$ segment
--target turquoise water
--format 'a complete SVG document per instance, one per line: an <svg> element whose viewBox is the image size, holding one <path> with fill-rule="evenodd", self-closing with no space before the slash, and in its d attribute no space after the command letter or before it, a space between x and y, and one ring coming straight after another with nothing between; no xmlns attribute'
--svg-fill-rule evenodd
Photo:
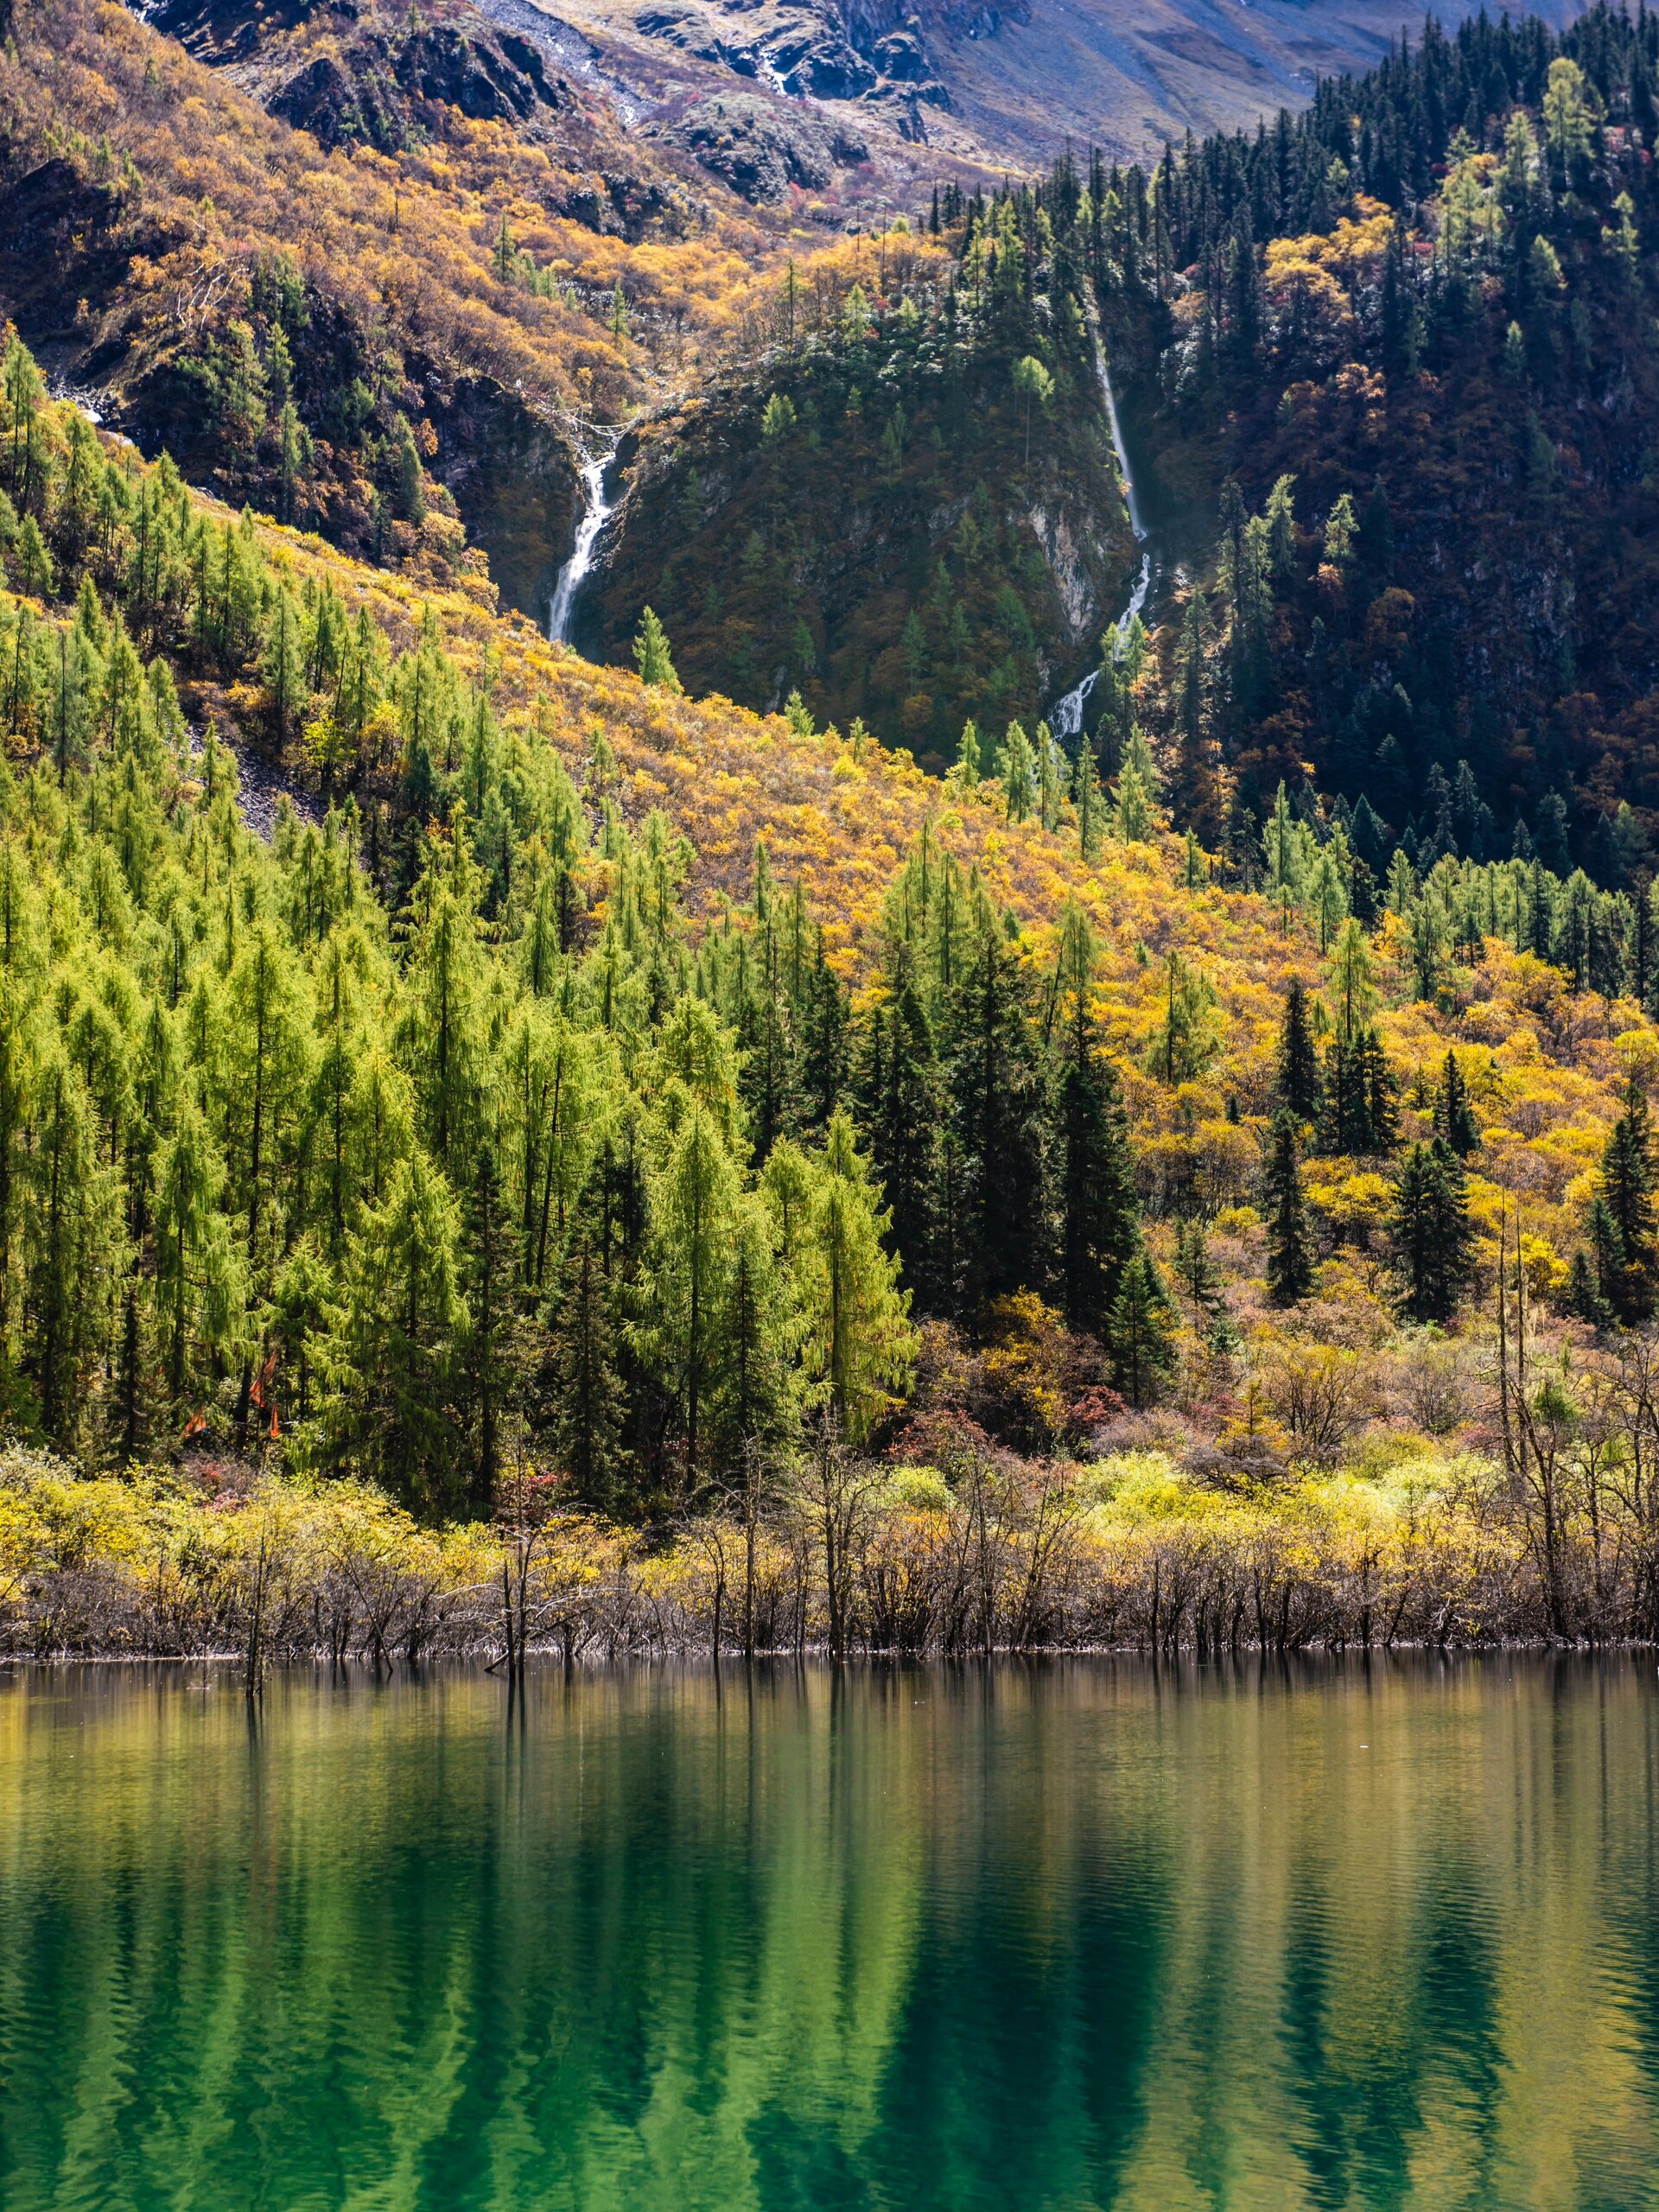
<svg viewBox="0 0 1659 2212"><path fill-rule="evenodd" d="M1592 2212L1659 2205L1659 1684L1652 1666L1495 1662L1162 1675L1131 1664L952 1671L540 1676L517 1701L493 1678L276 1678L255 1729L232 1678L109 1670L0 1677L0 2206L6 2211L432 2207L432 2212L803 2212L1219 2208Z"/></svg>

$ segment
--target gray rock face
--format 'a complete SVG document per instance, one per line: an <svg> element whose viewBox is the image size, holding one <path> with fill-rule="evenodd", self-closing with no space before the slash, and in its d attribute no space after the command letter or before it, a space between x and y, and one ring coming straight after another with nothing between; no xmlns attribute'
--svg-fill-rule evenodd
<svg viewBox="0 0 1659 2212"><path fill-rule="evenodd" d="M830 181L836 168L854 167L868 158L868 148L856 134L803 110L795 110L762 97L735 92L697 100L675 119L652 125L652 135L678 146L749 200L764 202L782 198L791 185L819 190Z"/></svg>
<svg viewBox="0 0 1659 2212"><path fill-rule="evenodd" d="M893 101L913 110L918 103L947 108L950 101L929 53L923 20L901 0L645 0L632 16L635 32L799 99L836 102ZM718 131L711 135L701 113L690 134L678 141L753 199L776 196L779 175L790 175L791 163L776 129L763 129L753 115L745 117L741 137L769 141L766 149L733 153ZM810 152L800 151L794 167L817 168Z"/></svg>
<svg viewBox="0 0 1659 2212"><path fill-rule="evenodd" d="M161 0L149 21L204 61L253 69L249 88L270 113L311 133L327 148L364 143L389 154L406 143L412 124L432 124L442 108L453 107L472 119L525 125L570 109L575 99L565 81L551 74L536 42L474 15L462 29L454 22L423 24L395 35L361 24L355 0L340 0L324 12L292 0L262 12L251 0ZM274 35L326 12L341 34L333 50L310 57L283 76Z"/></svg>

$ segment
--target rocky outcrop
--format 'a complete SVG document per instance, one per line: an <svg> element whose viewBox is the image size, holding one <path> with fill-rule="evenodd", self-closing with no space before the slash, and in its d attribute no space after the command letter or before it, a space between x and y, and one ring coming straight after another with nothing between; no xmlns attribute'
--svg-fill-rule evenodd
<svg viewBox="0 0 1659 2212"><path fill-rule="evenodd" d="M673 119L653 125L650 134L689 153L705 168L753 202L780 200L791 185L819 190L830 182L836 168L854 167L869 159L868 146L858 134L800 109L752 95L735 92L696 101Z"/></svg>
<svg viewBox="0 0 1659 2212"><path fill-rule="evenodd" d="M361 143L389 154L408 143L412 130L442 130L443 111L453 108L471 119L533 126L571 109L575 98L566 80L551 73L537 42L468 10L456 21L423 22L413 15L398 29L347 0L309 9L292 0L265 9L256 0L162 0L149 20L204 61L229 67L269 111L315 136L327 149ZM308 51L307 32L331 34L320 51Z"/></svg>
<svg viewBox="0 0 1659 2212"><path fill-rule="evenodd" d="M912 109L918 103L948 107L950 99L928 50L922 19L906 6L870 0L843 7L840 0L797 0L793 5L753 0L646 0L632 17L633 29L645 36L799 99L839 102L892 100Z"/></svg>
<svg viewBox="0 0 1659 2212"><path fill-rule="evenodd" d="M464 375L444 390L429 391L428 413L440 440L435 472L453 494L470 540L485 552L501 600L544 626L558 572L569 550L582 496L579 472L566 432L491 378Z"/></svg>

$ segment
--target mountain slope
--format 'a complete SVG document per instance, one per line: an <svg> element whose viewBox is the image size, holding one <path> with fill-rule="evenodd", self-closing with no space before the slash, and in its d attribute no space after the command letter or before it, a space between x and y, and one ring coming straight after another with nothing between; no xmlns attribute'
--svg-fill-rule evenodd
<svg viewBox="0 0 1659 2212"><path fill-rule="evenodd" d="M25 0L0 60L0 302L62 381L98 391L105 413L151 451L165 444L193 479L308 524L349 548L440 575L481 566L455 527L462 520L509 601L543 612L574 526L581 424L626 412L671 364L677 375L721 348L733 308L781 244L720 187L626 155L609 113L559 81L527 46L519 67L470 10L441 10L423 31L359 10L346 77L383 122L389 151L352 139L340 109L323 132L334 151L237 90L239 62L209 70L132 15L73 0ZM341 48L323 18L259 18L249 83L273 99ZM474 118L454 102L489 67L530 111ZM238 16L184 17L176 23L219 55L241 51ZM378 41L398 98L371 94Z"/></svg>
<svg viewBox="0 0 1659 2212"><path fill-rule="evenodd" d="M624 657L646 602L669 624L687 681L764 708L798 689L816 714L846 725L859 715L943 773L969 716L985 723L988 745L1016 718L1033 728L1056 690L1090 658L1127 590L1131 542L1097 378L1081 273L1065 251L1062 184L1053 214L1033 200L988 216L983 246L893 232L812 264L810 284L778 287L760 358L714 381L684 410L651 426L612 531L577 635L612 659Z"/></svg>
<svg viewBox="0 0 1659 2212"><path fill-rule="evenodd" d="M868 134L881 163L899 173L908 147L929 149L935 175L963 162L985 172L1045 168L1067 147L1098 144L1116 157L1145 157L1186 133L1248 128L1283 105L1305 105L1319 77L1362 70L1381 60L1401 35L1420 32L1425 11L1402 0L1140 0L1129 10L1104 0L1014 0L1011 5L976 4L976 0L569 0L549 13L585 33L604 72L673 132L688 105L701 111L724 92L757 102L774 114L819 112L836 129ZM1541 12L1555 24L1580 13L1577 0L1549 0ZM1475 10L1452 0L1431 13L1451 24Z"/></svg>
<svg viewBox="0 0 1659 2212"><path fill-rule="evenodd" d="M1556 46L1540 24L1471 26L1363 80L1328 86L1309 117L1252 147L1212 140L1134 188L1103 276L1114 347L1139 424L1171 480L1221 494L1222 543L1198 598L1165 609L1162 713L1172 758L1185 745L1195 766L1182 802L1208 814L1217 793L1196 765L1211 740L1225 762L1222 799L1260 825L1281 779L1365 805L1365 857L1380 872L1397 836L1413 857L1540 852L1560 873L1584 861L1606 887L1644 880L1659 787L1650 729L1659 647L1651 584L1659 549L1653 493L1659 442L1659 205L1653 165L1656 27L1598 11Z"/></svg>

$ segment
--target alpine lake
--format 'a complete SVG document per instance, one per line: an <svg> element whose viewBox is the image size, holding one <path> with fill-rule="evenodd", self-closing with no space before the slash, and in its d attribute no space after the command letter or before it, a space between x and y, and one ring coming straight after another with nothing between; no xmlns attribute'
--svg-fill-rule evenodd
<svg viewBox="0 0 1659 2212"><path fill-rule="evenodd" d="M61 1668L0 1675L0 2206L11 2212L1630 2212L1659 2204L1659 1678L1651 1656L1601 1661L1500 1656L1176 1669L1105 1660L962 1669L537 1671L518 1689L484 1673L275 1675L254 1708L231 1669Z"/></svg>

